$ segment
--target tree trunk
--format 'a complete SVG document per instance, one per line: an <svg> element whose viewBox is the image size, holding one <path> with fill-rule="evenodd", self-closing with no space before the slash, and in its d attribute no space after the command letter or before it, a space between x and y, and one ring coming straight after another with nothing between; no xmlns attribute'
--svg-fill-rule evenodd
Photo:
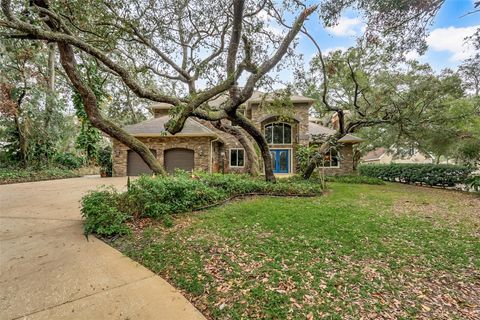
<svg viewBox="0 0 480 320"><path fill-rule="evenodd" d="M246 137L240 129L234 126L226 124L220 120L220 121L211 122L216 128L233 136L237 139L244 149L247 157L246 165L245 167L246 171L250 173L251 175L255 176L259 175L258 158L253 145L251 141Z"/></svg>
<svg viewBox="0 0 480 320"><path fill-rule="evenodd" d="M48 88L46 96L45 113L45 127L48 131L50 124L51 118L54 106L53 107L54 101L53 96L55 89L55 43L48 43L48 53L47 76L47 86Z"/></svg>
<svg viewBox="0 0 480 320"><path fill-rule="evenodd" d="M270 151L266 140L261 131L254 126L248 119L238 114L234 114L229 116L229 120L238 125L248 133L256 142L260 149L262 157L264 163L265 177L266 181L275 183L276 179L273 171Z"/></svg>
<svg viewBox="0 0 480 320"><path fill-rule="evenodd" d="M27 166L27 158L26 141L20 121L17 114L14 117L14 121L16 129L18 134L19 140L19 148L21 160L22 167L26 168ZM20 110L20 108L17 109Z"/></svg>
<svg viewBox="0 0 480 320"><path fill-rule="evenodd" d="M129 134L109 120L103 118L97 107L97 100L93 91L81 79L77 71L75 58L73 50L70 45L63 43L58 43L61 61L61 63L66 73L73 85L81 95L83 104L88 117L92 124L98 129L121 142L137 153L147 164L154 173L159 174L166 174L163 168L152 153L147 146L137 139Z"/></svg>
<svg viewBox="0 0 480 320"><path fill-rule="evenodd" d="M322 144L319 149L317 154L311 159L309 164L303 174L303 179L309 179L313 173L319 162L323 160L323 158L328 150L331 144L327 141Z"/></svg>

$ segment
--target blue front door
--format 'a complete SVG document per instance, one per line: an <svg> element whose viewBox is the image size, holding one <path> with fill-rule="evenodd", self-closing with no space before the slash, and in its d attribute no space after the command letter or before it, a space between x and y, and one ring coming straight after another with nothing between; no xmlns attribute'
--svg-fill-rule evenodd
<svg viewBox="0 0 480 320"><path fill-rule="evenodd" d="M289 150L283 149L273 149L275 150L271 150L272 164L274 174L275 173L289 173L289 165L290 159Z"/></svg>

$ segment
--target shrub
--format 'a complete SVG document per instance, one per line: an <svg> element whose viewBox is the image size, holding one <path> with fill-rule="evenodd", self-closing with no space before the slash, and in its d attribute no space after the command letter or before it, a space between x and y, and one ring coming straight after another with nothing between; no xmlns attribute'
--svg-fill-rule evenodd
<svg viewBox="0 0 480 320"><path fill-rule="evenodd" d="M378 165L363 165L359 167L359 173L366 176L373 177L388 181L407 183L420 183L432 186L453 186L459 183L465 183L468 176L472 171L472 169L468 167L449 165L419 164L380 164Z"/></svg>
<svg viewBox="0 0 480 320"><path fill-rule="evenodd" d="M363 184L378 185L382 185L386 183L384 181L378 178L360 175L339 175L337 176L326 176L326 181L331 182L349 183L352 184Z"/></svg>
<svg viewBox="0 0 480 320"><path fill-rule="evenodd" d="M172 176L142 176L135 180L130 182L128 190L120 194L113 190L104 190L90 193L82 199L82 212L86 221L85 232L107 235L124 232L126 227L125 223L130 217L137 218L141 217L164 218L164 225L172 225L170 215L182 212L191 211L217 204L232 197L249 194L284 195L296 195L311 196L318 195L321 191L320 185L314 182L281 180L275 184L245 175L229 174L211 174L201 173L193 176L189 173L177 172ZM110 229L109 223L114 224ZM102 217L103 210L106 217Z"/></svg>
<svg viewBox="0 0 480 320"><path fill-rule="evenodd" d="M57 179L77 177L80 175L76 172L68 169L62 168L34 169L10 168L0 168L0 184L36 181Z"/></svg>
<svg viewBox="0 0 480 320"><path fill-rule="evenodd" d="M112 149L110 146L106 146L108 147L103 148L98 151L97 158L97 162L101 168L101 172L105 173L105 176L110 177L112 176L112 166L113 168L112 159Z"/></svg>
<svg viewBox="0 0 480 320"><path fill-rule="evenodd" d="M466 181L467 188L468 188L477 192L479 192L480 190L480 175L473 175L469 177L468 177Z"/></svg>
<svg viewBox="0 0 480 320"><path fill-rule="evenodd" d="M63 167L70 169L77 169L83 166L84 164L84 159L72 153L57 153L54 158L54 162Z"/></svg>
<svg viewBox="0 0 480 320"><path fill-rule="evenodd" d="M82 202L82 215L85 220L84 227L84 233L87 234L93 233L104 236L110 236L118 234L127 234L131 231L125 223L130 219L129 215L121 211L122 205L122 196L114 190L103 190L99 191L94 191L83 197Z"/></svg>

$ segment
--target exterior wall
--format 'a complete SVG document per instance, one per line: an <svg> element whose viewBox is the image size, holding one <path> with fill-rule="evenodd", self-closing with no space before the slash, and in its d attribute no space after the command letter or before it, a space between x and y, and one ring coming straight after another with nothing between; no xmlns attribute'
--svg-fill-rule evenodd
<svg viewBox="0 0 480 320"><path fill-rule="evenodd" d="M212 138L208 137L139 137L138 139L148 146L147 147L156 151L158 160L163 167L164 163L164 151L173 148L184 148L194 150L194 169L198 171L209 171L211 164L211 142ZM112 156L113 168L113 176L126 176L127 172L127 156L129 148L113 138L113 152Z"/></svg>
<svg viewBox="0 0 480 320"><path fill-rule="evenodd" d="M195 150L194 163L195 170L218 172L234 172L241 173L245 172L245 168L230 168L230 149L237 148L243 148L241 144L231 135L215 128L210 122L199 119L194 119L207 127L217 135L218 139L210 137L139 137L150 149L156 150L158 160L162 166L164 162L164 150L172 148L183 148ZM309 122L309 104L295 104L295 120L290 124L292 128L292 144L284 145L270 145L270 149L291 149L290 173L297 173L296 151L300 145L308 146L309 142L308 126ZM325 174L332 175L350 174L354 171L353 154L352 144L345 144L339 151L341 159L339 168L325 168ZM127 153L130 148L113 139L113 175L118 176L125 176L127 172ZM264 133L264 125L277 121L276 116L271 116L267 111L254 104L247 107L246 116ZM156 118L168 114L168 110L164 109L154 109ZM263 171L263 161L259 156L259 166Z"/></svg>
<svg viewBox="0 0 480 320"><path fill-rule="evenodd" d="M352 174L354 171L354 161L353 148L352 144L346 144L339 148L340 160L340 164L339 168L330 168L326 167L325 170L325 174L328 175L341 175Z"/></svg>
<svg viewBox="0 0 480 320"><path fill-rule="evenodd" d="M295 174L297 171L297 165L296 152L299 145L308 146L309 142L308 126L309 122L309 110L310 106L307 104L294 104L295 110L295 119L293 123L289 123L292 127L292 144L274 145L276 144L269 145L271 149L291 149L291 164L290 173ZM278 122L276 117L271 115L268 111L262 108L257 104L252 104L249 109L248 116L251 114L251 119L255 126L261 130L264 135L264 126L273 122Z"/></svg>
<svg viewBox="0 0 480 320"><path fill-rule="evenodd" d="M220 141L214 145L214 165L212 169L213 172L217 172L228 173L232 172L239 173L245 173L245 167L241 167L233 168L230 167L230 149L243 148L242 146L235 137L229 134L217 129L208 121L200 119L194 119L197 121L206 126L218 136ZM245 154L245 162L247 160ZM245 133L248 136L249 135Z"/></svg>
<svg viewBox="0 0 480 320"><path fill-rule="evenodd" d="M398 157L394 157L393 154L389 153L385 153L378 158L378 159L363 161L364 164L380 164L401 163L409 163L416 164L414 163L427 164L432 163L434 162L432 158L426 156L418 152L412 156Z"/></svg>

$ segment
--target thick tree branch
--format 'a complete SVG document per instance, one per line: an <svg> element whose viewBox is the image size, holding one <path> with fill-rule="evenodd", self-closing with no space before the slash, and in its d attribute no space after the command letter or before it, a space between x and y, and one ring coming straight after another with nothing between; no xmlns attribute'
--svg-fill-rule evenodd
<svg viewBox="0 0 480 320"><path fill-rule="evenodd" d="M96 96L91 88L83 82L78 73L77 65L72 47L70 45L63 43L58 43L61 64L72 84L81 96L84 107L90 121L95 127L112 137L120 141L139 154L141 158L145 161L154 172L163 174L164 170L150 151L147 146L140 141L129 134L109 120L103 118L98 108Z"/></svg>
<svg viewBox="0 0 480 320"><path fill-rule="evenodd" d="M76 37L60 32L48 31L34 25L22 21L13 16L10 6L10 0L2 0L2 11L8 20L2 23L2 25L8 28L23 32L37 39L70 44L94 57L100 61L110 69L120 76L127 86L136 94L140 97L152 100L152 101L169 103L174 105L178 105L182 103L180 99L163 94L157 91L149 90L135 80L128 70L112 60L102 51Z"/></svg>
<svg viewBox="0 0 480 320"><path fill-rule="evenodd" d="M261 64L257 72L251 75L248 79L244 88L241 93L239 98L241 104L250 98L253 93L254 88L257 82L275 66L282 58L286 53L290 45L297 35L301 29L305 20L317 9L318 5L314 5L304 10L295 21L292 27L282 41L279 47L273 55L268 59Z"/></svg>

